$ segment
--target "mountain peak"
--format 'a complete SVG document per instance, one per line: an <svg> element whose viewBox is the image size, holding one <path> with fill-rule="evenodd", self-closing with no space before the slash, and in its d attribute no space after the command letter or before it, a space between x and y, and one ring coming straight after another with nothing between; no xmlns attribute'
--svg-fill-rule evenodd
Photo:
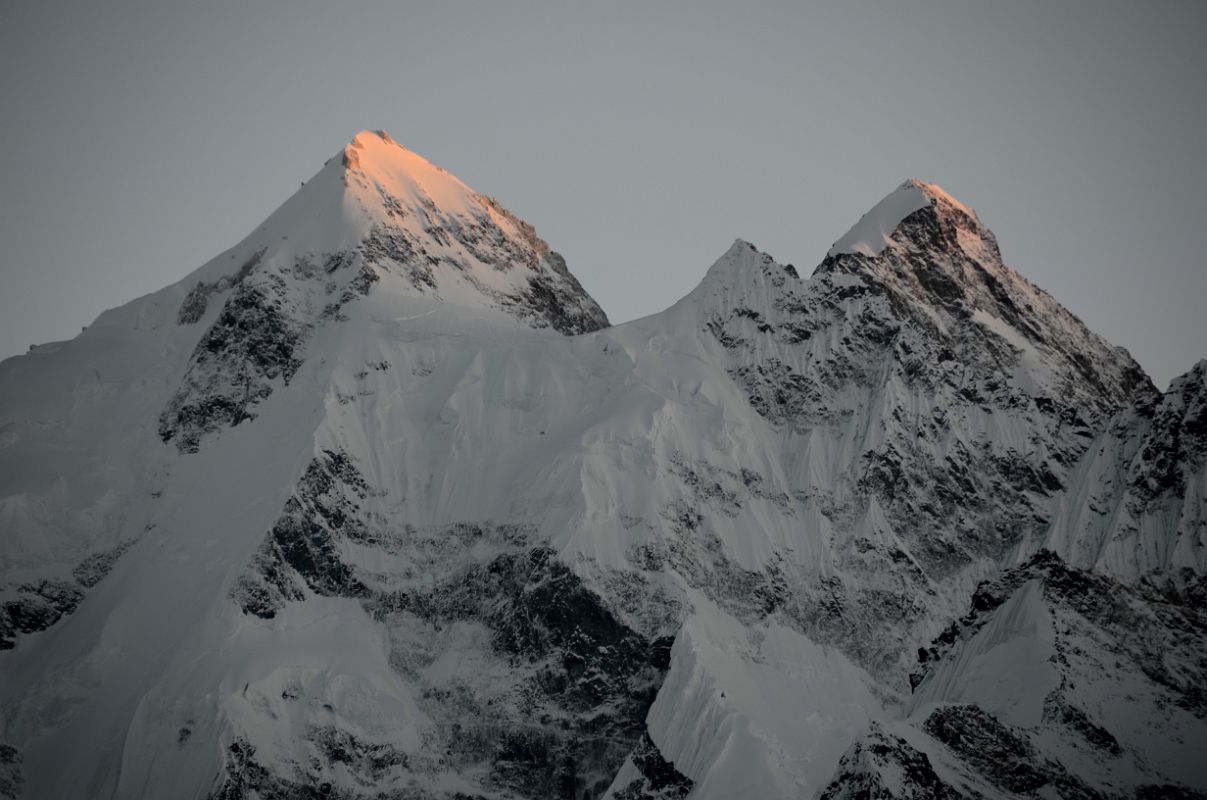
<svg viewBox="0 0 1207 800"><path fill-rule="evenodd" d="M972 209L961 202L937 184L924 181L917 178L909 178L898 189L910 187L920 190L931 200L932 204L938 205L960 212L974 220L979 221L976 214Z"/></svg>
<svg viewBox="0 0 1207 800"><path fill-rule="evenodd" d="M717 261L711 266L702 280L685 298L710 305L730 308L736 305L744 307L749 305L768 306L774 303L773 295L782 289L789 278L799 281L799 275L791 264L781 265L771 256L747 240L738 237Z"/></svg>
<svg viewBox="0 0 1207 800"><path fill-rule="evenodd" d="M265 262L279 253L285 261L300 256L324 260L337 253L347 262L360 261L369 285L384 280L383 287L396 282L404 294L425 296L447 307L492 308L533 327L549 327L569 335L607 326L606 315L569 272L563 259L538 236L534 227L507 210L492 197L477 192L454 175L398 143L385 130L362 130L255 233L240 248L249 252L265 251Z"/></svg>
<svg viewBox="0 0 1207 800"><path fill-rule="evenodd" d="M980 228L980 223L975 213L936 184L924 182L916 178L909 178L874 206L842 237L831 248L828 255L856 254L871 257L878 256L890 242L894 233L905 219L917 211L930 207L949 217L960 219L973 228Z"/></svg>
<svg viewBox="0 0 1207 800"><path fill-rule="evenodd" d="M1207 409L1207 359L1200 359L1186 372L1174 378L1171 382L1166 393L1167 397L1173 395L1181 397L1184 405L1194 404L1203 409ZM1202 421L1198 423L1199 435L1207 437L1207 412L1203 412Z"/></svg>
<svg viewBox="0 0 1207 800"><path fill-rule="evenodd" d="M534 227L503 207L493 197L477 192L455 176L399 144L385 131L362 130L240 244L184 279L189 286L230 288L252 273L310 275L311 265L340 264L349 267L338 275L353 275L365 294L376 284L379 292L430 307L434 302L447 310L458 308L511 318L535 328L551 328L568 335L606 327L608 318L569 271L563 258L538 236ZM196 310L192 306L182 317L192 319ZM318 287L325 293L330 280L324 279Z"/></svg>
<svg viewBox="0 0 1207 800"><path fill-rule="evenodd" d="M175 315L178 326L203 326L204 334L193 353L184 382L160 417L160 436L185 452L197 452L204 437L254 417L257 405L299 372L320 329L337 329L354 315L417 319L433 315L550 330L570 336L607 327L607 316L569 271L564 260L537 236L533 227L455 177L394 142L385 132L362 131L343 149L341 160L331 159L243 242L196 271L180 285L182 301Z"/></svg>
<svg viewBox="0 0 1207 800"><path fill-rule="evenodd" d="M392 144L402 147L383 129L372 130L370 129L363 129L353 136L347 147L358 149L370 144L380 141L388 144Z"/></svg>
<svg viewBox="0 0 1207 800"><path fill-rule="evenodd" d="M379 205L376 200L385 200L388 206L393 204L386 198L392 198L405 207L415 203L429 208L433 206L445 212L460 214L480 213L486 199L453 175L398 143L385 131L364 130L358 133L343 149L341 155L345 184L351 188L358 186L369 190L367 208ZM400 211L400 207L380 209L387 213Z"/></svg>
<svg viewBox="0 0 1207 800"><path fill-rule="evenodd" d="M405 151L403 147L393 140L385 130L362 130L354 136L350 142L343 148L343 165L350 169L359 169L361 165L361 154L365 151L377 151L385 149L381 145L390 146Z"/></svg>
<svg viewBox="0 0 1207 800"><path fill-rule="evenodd" d="M1027 380L1062 389L1056 393L1077 396L1083 405L1103 410L1128 406L1138 398L1155 396L1155 387L1127 353L1106 343L1057 301L1004 263L995 237L974 212L937 185L910 178L879 202L828 252L816 275L849 274L887 295L896 315L964 344L990 336L1003 369L1028 373Z"/></svg>
<svg viewBox="0 0 1207 800"><path fill-rule="evenodd" d="M342 150L341 155L342 164L346 169L375 177L407 175L412 180L433 180L455 184L469 194L476 194L473 190L451 174L396 141L385 130L362 130L354 136Z"/></svg>

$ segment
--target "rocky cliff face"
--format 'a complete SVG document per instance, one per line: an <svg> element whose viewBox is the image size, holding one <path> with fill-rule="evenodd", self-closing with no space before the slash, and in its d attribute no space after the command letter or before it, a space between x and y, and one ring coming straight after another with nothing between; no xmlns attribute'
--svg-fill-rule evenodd
<svg viewBox="0 0 1207 800"><path fill-rule="evenodd" d="M879 727L851 747L823 797L911 797L935 796L1116 797L1201 797L1204 697L1198 681L1207 665L1204 661L1204 576L1189 570L1154 573L1132 586L1100 574L1071 567L1046 550L1019 567L977 588L969 611L919 654L920 669L906 719Z"/></svg>
<svg viewBox="0 0 1207 800"><path fill-rule="evenodd" d="M1077 466L1072 481L1077 491L1064 494L1056 505L1053 523L1042 545L1069 560L1134 580L1161 568L1185 568L1200 574L1207 568L1207 549L1204 544L1207 479L1207 438L1207 364L1201 361L1189 372L1173 381L1163 397L1144 400L1113 417L1098 433Z"/></svg>
<svg viewBox="0 0 1207 800"><path fill-rule="evenodd" d="M746 244L737 244L697 291L704 326L724 351L730 377L744 389L752 406L775 428L798 473L790 478L795 497L823 517L838 572L831 584L839 611L816 620L810 633L840 644L853 629L857 642L843 645L885 678L904 676L911 647L902 636L931 634L937 608L950 617L960 613L975 582L1040 544L1055 521L1054 505L1069 494L1077 465L1113 414L1135 403L1154 403L1157 394L1134 360L1088 331L1078 320L1002 263L995 240L972 213L935 187L908 181L884 202L905 194L909 211L875 251L861 240L867 217L847 238L849 252L834 250L806 282Z"/></svg>
<svg viewBox="0 0 1207 800"><path fill-rule="evenodd" d="M381 134L362 133L245 241L180 283L104 315L78 339L0 364L0 603L0 795L31 797L583 798L1169 796L1207 791L1194 754L1207 744L1203 699L1204 365L1159 395L1135 363L1002 263L994 237L973 213L933 185L907 181L837 243L810 278L737 241L689 295L662 314L614 328L557 256L525 222Z"/></svg>

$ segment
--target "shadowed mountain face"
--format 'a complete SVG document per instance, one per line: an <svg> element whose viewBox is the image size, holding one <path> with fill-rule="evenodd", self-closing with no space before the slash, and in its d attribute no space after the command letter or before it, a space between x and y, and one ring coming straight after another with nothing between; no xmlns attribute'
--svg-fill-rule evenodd
<svg viewBox="0 0 1207 800"><path fill-rule="evenodd" d="M994 237L973 212L935 186L909 180L869 211L807 278L739 240L686 298L661 314L615 327L531 226L380 133L362 133L245 240L180 283L104 314L78 338L0 363L0 797L275 798L1190 797L1207 790L1198 755L1207 747L1203 578L1207 548L1207 377L1202 363L1160 395L1133 360L1003 263Z"/></svg>

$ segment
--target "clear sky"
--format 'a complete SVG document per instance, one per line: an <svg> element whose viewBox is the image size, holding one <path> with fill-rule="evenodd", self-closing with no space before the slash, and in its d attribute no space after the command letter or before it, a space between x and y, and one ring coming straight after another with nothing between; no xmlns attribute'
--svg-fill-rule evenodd
<svg viewBox="0 0 1207 800"><path fill-rule="evenodd" d="M672 3L318 2L112 0L6 1L0 13L0 357L22 352L32 343L71 337L103 310L176 281L248 233L361 128L379 128L534 224L616 322L659 311L689 291L737 236L808 273L859 216L908 176L937 182L969 206L996 232L1007 262L1050 292L1106 338L1129 349L1161 386L1207 354L1207 153L1207 3L1011 2Z"/></svg>

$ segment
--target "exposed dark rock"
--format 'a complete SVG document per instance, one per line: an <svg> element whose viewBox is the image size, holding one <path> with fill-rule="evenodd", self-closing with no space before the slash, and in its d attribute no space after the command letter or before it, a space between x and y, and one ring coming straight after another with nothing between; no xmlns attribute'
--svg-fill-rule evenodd
<svg viewBox="0 0 1207 800"><path fill-rule="evenodd" d="M872 258L856 254L838 254L827 258L818 268L817 275L847 273L876 284L884 292L897 319L909 319L926 329L935 330L923 307L938 309L954 317L969 318L976 309L1003 321L1067 369L1069 396L1078 396L1087 410L1098 413L1111 412L1158 394L1146 374L1123 350L1111 348L1088 332L1076 317L1056 304L1049 296L1003 264L995 236L963 208L944 199L937 199L902 219L893 237L899 244ZM981 339L981 353L966 352L966 358L984 357L986 343L1002 367L1010 361L1010 350ZM1069 338L1067 331L1078 331L1077 339ZM1093 359L1086 353L1097 350Z"/></svg>
<svg viewBox="0 0 1207 800"><path fill-rule="evenodd" d="M474 730L462 727L453 740L461 759L487 758L492 783L528 797L598 797L643 735L645 716L669 665L670 639L650 641L621 625L595 594L546 548L539 548L501 555L485 563L459 571L433 589L390 599L395 613L404 611L443 625L461 620L482 622L491 630L493 649L513 665L531 664L516 673L544 714L499 730Z"/></svg>
<svg viewBox="0 0 1207 800"><path fill-rule="evenodd" d="M59 581L43 580L36 583L23 584L16 588L17 599L5 601L0 608L0 650L14 649L17 634L27 634L45 630L57 623L61 618L74 612L85 595L75 584Z"/></svg>
<svg viewBox="0 0 1207 800"><path fill-rule="evenodd" d="M287 384L302 363L299 350L307 328L284 311L281 301L269 296L267 290L244 283L240 284L225 304L217 320L198 343L183 382L160 417L159 434L165 442L175 440L180 452L197 452L202 437L226 425L234 426L255 417L253 407L270 395L277 380Z"/></svg>
<svg viewBox="0 0 1207 800"><path fill-rule="evenodd" d="M20 797L24 781L21 774L22 756L16 748L6 744L0 744L0 798L6 798L10 800L16 800Z"/></svg>
<svg viewBox="0 0 1207 800"><path fill-rule="evenodd" d="M1065 490L1073 470L1110 413L1156 394L1141 370L1127 354L1102 342L1065 310L1002 263L993 234L960 205L933 195L931 203L903 220L888 247L877 256L838 253L826 259L809 282L790 282L782 269L768 270L761 261L708 310L702 326L727 352L727 370L757 412L785 437L806 436L820 448L830 435L858 432L840 446L856 448L829 486L802 486L794 493L826 515L836 528L836 559L843 596L809 599L812 607L795 616L813 620L810 636L832 641L854 657L856 648L841 639L884 643L881 649L856 659L885 680L900 679L906 654L925 633L915 625L932 623L931 607L960 607L967 599L959 576L1006 557L1026 541L1041 538L1052 523L1052 497ZM884 546L862 546L843 536L865 524L874 505ZM1057 377L1018 382L1015 376L1036 356L1048 362ZM1009 448L993 433L1001 425L1027 434ZM843 502L835 504L828 492L840 492ZM747 282L759 288L742 297Z"/></svg>
<svg viewBox="0 0 1207 800"><path fill-rule="evenodd" d="M577 335L609 326L605 313L567 268L564 259L537 236L532 226L511 214L492 198L477 195L483 209L470 219L447 213L427 199L408 212L392 197L385 204L392 218L401 219L411 213L422 221L423 233L421 237L396 224L376 225L360 247L365 263L404 274L419 291L437 290L436 268L443 265L460 272L485 295L510 314L535 328L549 327L565 335ZM480 264L499 272L522 271L528 277L523 287L511 294L496 292L472 276L465 257L448 252L455 243ZM519 236L506 232L497 221L500 217L513 225ZM438 245L430 248L424 242Z"/></svg>
<svg viewBox="0 0 1207 800"><path fill-rule="evenodd" d="M432 792L404 780L396 781L402 785L380 790L340 788L311 765L293 765L293 776L278 775L257 760L255 747L240 737L227 748L223 774L217 787L207 796L207 800L484 800L479 796L454 791ZM349 735L324 729L316 732L312 740L317 751L359 777L365 768L371 774L392 757L379 748L363 745Z"/></svg>
<svg viewBox="0 0 1207 800"><path fill-rule="evenodd" d="M1053 621L1054 654L1050 659L1061 676L1061 686L1044 700L1043 730L1049 738L1053 733L1073 748L1101 761L1127 756L1129 744L1077 704L1078 688L1095 693L1095 682L1117 680L1129 685L1145 685L1157 707L1177 707L1200 719L1207 717L1207 695L1202 688L1202 677L1207 671L1207 621L1202 613L1203 579L1190 573L1154 574L1131 586L1101 574L1070 567L1052 552L1041 551L1022 565L980 585L972 597L971 610L918 653L919 669L911 678L911 685L918 686L937 662L945 657L958 642L970 640L1026 584L1038 586ZM1021 731L1008 728L975 706L950 706L932 713L923 728L993 784L1007 790L1030 795L1045 786L1061 798L1094 798L1113 795L1110 788L1088 786L1089 775L1074 776L1047 751L1039 752Z"/></svg>
<svg viewBox="0 0 1207 800"><path fill-rule="evenodd" d="M237 584L232 595L247 614L271 618L289 601L303 599L305 588L318 594L359 599L368 613L387 628L437 632L459 623L485 625L490 632L491 657L508 663L511 676L501 691L522 700L526 715L494 720L470 687L433 684L422 695L431 715L450 720L442 736L446 765L486 769L487 785L528 797L592 798L600 795L643 737L645 716L669 665L670 638L650 639L628 628L549 548L529 545L526 531L507 526L458 525L425 534L409 529L382 529L363 505L375 493L346 454L329 450L311 462L248 572ZM327 731L314 738L331 761L371 776L383 763L409 770L409 758L378 743L354 741L340 731ZM405 574L369 575L345 560L345 547L353 542L389 553L407 553L422 568L423 580L415 581ZM232 752L230 786L268 780ZM402 663L398 668L416 681L419 674ZM509 708L489 700L486 707Z"/></svg>
<svg viewBox="0 0 1207 800"><path fill-rule="evenodd" d="M206 312L209 298L212 294L225 291L240 284L252 273L262 260L265 250L261 249L250 256L234 275L225 276L213 283L198 282L185 298L178 312L177 323L181 325L193 324L199 321Z"/></svg>
<svg viewBox="0 0 1207 800"><path fill-rule="evenodd" d="M559 254L551 251L545 259L554 275L539 274L530 278L526 289L515 295L501 298L503 306L517 316L528 321L535 327L550 327L565 335L576 335L606 328L610 324L605 313L583 289L575 277L566 269L565 262Z"/></svg>
<svg viewBox="0 0 1207 800"><path fill-rule="evenodd" d="M733 378L746 389L752 405L758 413L774 422L787 422L808 409L816 409L822 406L820 390L805 377L794 372L790 366L775 359L768 359L765 363L734 369ZM730 342L739 341L731 338Z"/></svg>
<svg viewBox="0 0 1207 800"><path fill-rule="evenodd" d="M72 573L74 578L85 588L90 588L94 586L107 576L117 561L133 544L134 540L127 540L110 549L90 555L74 568Z"/></svg>
<svg viewBox="0 0 1207 800"><path fill-rule="evenodd" d="M440 263L439 259L429 255L424 245L403 229L375 226L359 247L366 264L388 269L392 263L404 269L414 287L421 290L437 289L437 283L433 270L434 265Z"/></svg>
<svg viewBox="0 0 1207 800"><path fill-rule="evenodd" d="M722 541L712 530L707 518L692 503L680 500L669 503L662 511L661 517L668 534L665 542L651 542L634 548L628 555L632 565L650 572L672 570L689 585L697 589L739 618L752 621L763 618L798 599L790 589L782 569L782 558L777 558L763 571L747 570L736 564L725 554ZM694 473L689 470L684 473L689 481Z"/></svg>
<svg viewBox="0 0 1207 800"><path fill-rule="evenodd" d="M18 634L28 634L48 629L75 611L84 598L86 589L91 589L105 577L119 558L133 545L134 540L126 540L111 549L95 553L82 561L71 571L76 583L57 580L43 580L36 583L23 584L15 588L15 597L0 604L0 650L14 649Z"/></svg>
<svg viewBox="0 0 1207 800"><path fill-rule="evenodd" d="M1172 576L1152 576L1134 588L1104 575L1070 567L1053 553L1042 550L1020 567L981 585L973 596L973 610L958 623L965 638L1026 581L1040 579L1047 601L1068 611L1107 636L1114 653L1137 667L1146 677L1173 693L1179 705L1202 719L1207 717L1207 692L1202 688L1200 676L1207 674L1207 620L1195 604L1202 591L1202 579L1180 583ZM932 660L941 648L933 648Z"/></svg>
<svg viewBox="0 0 1207 800"><path fill-rule="evenodd" d="M1103 794L1068 772L1062 765L1043 756L1022 733L1005 726L977 706L959 705L936 708L922 725L924 731L949 754L943 755L932 746L925 747L930 755L875 723L870 733L851 747L842 758L835 777L820 796L824 800L851 800L873 798L888 800L920 800L934 798L980 798L1004 792L1021 797L1054 797L1063 800L1103 800L1114 795ZM940 771L932 757L945 765Z"/></svg>
<svg viewBox="0 0 1207 800"><path fill-rule="evenodd" d="M225 772L221 785L209 796L208 800L315 800L351 800L353 795L341 792L328 784L310 785L289 780L275 775L255 760L256 749L245 740L240 739L231 744L228 749L225 764Z"/></svg>
<svg viewBox="0 0 1207 800"><path fill-rule="evenodd" d="M1028 740L1017 734L975 705L956 705L938 709L927 718L923 726L925 731L952 750L967 764L1001 788L1018 793L1030 793L1051 782L1049 771L1042 768L1042 761Z"/></svg>
<svg viewBox="0 0 1207 800"><path fill-rule="evenodd" d="M821 793L820 800L967 800L970 795L942 779L936 771L929 757L902 739L874 726L870 734L852 746L842 758L835 777Z"/></svg>
<svg viewBox="0 0 1207 800"><path fill-rule="evenodd" d="M409 770L409 760L407 754L390 745L366 742L344 730L329 726L313 729L308 737L316 746L320 754L327 764L341 764L367 786L377 783L391 770L397 767L404 771Z"/></svg>
<svg viewBox="0 0 1207 800"><path fill-rule="evenodd" d="M264 618L273 618L286 601L303 599L299 580L317 594L330 596L369 597L370 591L340 558L339 547L341 538L365 539L359 503L370 491L362 475L345 453L326 451L311 462L253 561L253 573L240 577L232 593L244 612Z"/></svg>
<svg viewBox="0 0 1207 800"><path fill-rule="evenodd" d="M1123 751L1115 737L1104 727L1093 722L1085 712L1064 700L1059 691L1046 698L1044 710L1044 721L1062 726L1077 733L1084 741L1114 757L1121 755Z"/></svg>
<svg viewBox="0 0 1207 800"><path fill-rule="evenodd" d="M207 309L209 295L212 290L209 285L199 281L185 298L178 312L177 323L182 325L195 323L201 319Z"/></svg>
<svg viewBox="0 0 1207 800"><path fill-rule="evenodd" d="M629 758L642 777L635 779L615 793L616 800L677 800L688 797L694 783L675 768L673 764L665 759L646 732Z"/></svg>
<svg viewBox="0 0 1207 800"><path fill-rule="evenodd" d="M1130 466L1126 480L1131 493L1129 503L1134 513L1141 513L1158 505L1163 499L1172 496L1178 499L1184 495L1188 476L1196 474L1207 461L1207 361L1202 361L1188 373L1176 379L1162 399L1151 406L1151 414L1135 461Z"/></svg>

